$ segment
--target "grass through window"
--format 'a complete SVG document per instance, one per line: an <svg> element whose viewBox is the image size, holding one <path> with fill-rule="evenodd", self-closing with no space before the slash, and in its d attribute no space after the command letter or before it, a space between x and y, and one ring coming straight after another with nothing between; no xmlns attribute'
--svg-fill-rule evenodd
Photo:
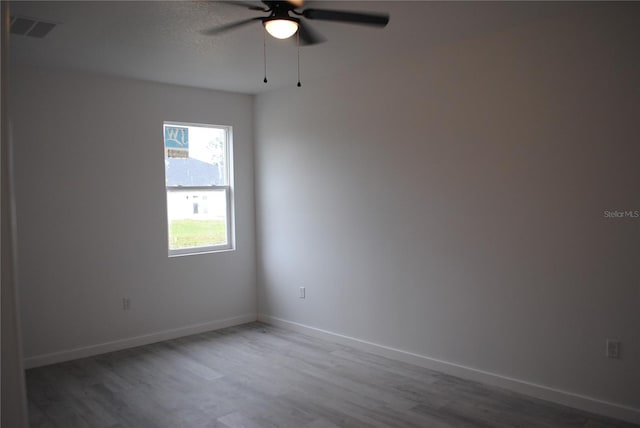
<svg viewBox="0 0 640 428"><path fill-rule="evenodd" d="M227 243L226 233L227 229L224 219L208 220L180 219L182 220L172 220L170 225L169 236L171 244L171 248L185 248L200 247L218 245L223 245Z"/></svg>

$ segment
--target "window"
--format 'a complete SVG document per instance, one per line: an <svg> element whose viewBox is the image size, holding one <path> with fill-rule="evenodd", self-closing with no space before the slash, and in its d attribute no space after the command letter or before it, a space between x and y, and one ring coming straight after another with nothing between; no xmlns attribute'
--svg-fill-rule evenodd
<svg viewBox="0 0 640 428"><path fill-rule="evenodd" d="M233 181L231 153L232 149L232 127L172 122L164 122L165 173L168 227L168 246L169 256L192 254L233 249L233 198L232 185Z"/></svg>

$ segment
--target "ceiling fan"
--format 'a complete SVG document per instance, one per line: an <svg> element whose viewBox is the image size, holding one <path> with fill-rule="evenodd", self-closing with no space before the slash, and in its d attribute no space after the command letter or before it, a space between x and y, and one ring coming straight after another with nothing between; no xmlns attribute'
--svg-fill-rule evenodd
<svg viewBox="0 0 640 428"><path fill-rule="evenodd" d="M261 5L255 5L251 3L239 1L224 1L223 3L244 7L253 10L268 13L267 16L250 18L215 27L202 31L206 35L215 35L250 24L256 21L260 21L271 36L280 39L286 39L298 33L298 40L300 45L314 45L327 40L311 28L304 20L320 20L372 26L377 27L385 27L389 21L389 15L386 14L310 8L301 10L304 0L273 1L263 0Z"/></svg>

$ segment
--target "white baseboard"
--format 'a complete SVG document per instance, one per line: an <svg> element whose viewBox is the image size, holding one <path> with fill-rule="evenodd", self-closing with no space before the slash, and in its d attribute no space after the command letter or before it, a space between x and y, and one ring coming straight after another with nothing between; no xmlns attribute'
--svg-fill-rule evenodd
<svg viewBox="0 0 640 428"><path fill-rule="evenodd" d="M240 316L234 317L172 329L147 334L78 348L39 355L31 356L24 359L24 365L27 369L91 356L139 346L176 338L205 332L256 321L257 317L256 314L247 314Z"/></svg>
<svg viewBox="0 0 640 428"><path fill-rule="evenodd" d="M523 394L544 400L557 403L585 411L635 423L640 425L640 409L614 403L525 381L436 359L343 335L294 322L263 314L258 314L258 320L265 323L318 337L392 359L438 371L458 377L504 388Z"/></svg>

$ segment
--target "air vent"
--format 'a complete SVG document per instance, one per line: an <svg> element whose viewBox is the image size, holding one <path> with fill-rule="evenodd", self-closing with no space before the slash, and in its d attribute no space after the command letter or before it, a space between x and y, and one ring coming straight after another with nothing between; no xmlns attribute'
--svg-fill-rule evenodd
<svg viewBox="0 0 640 428"><path fill-rule="evenodd" d="M10 30L11 34L39 38L43 38L49 34L57 24L32 18L20 17L11 17L11 23Z"/></svg>

